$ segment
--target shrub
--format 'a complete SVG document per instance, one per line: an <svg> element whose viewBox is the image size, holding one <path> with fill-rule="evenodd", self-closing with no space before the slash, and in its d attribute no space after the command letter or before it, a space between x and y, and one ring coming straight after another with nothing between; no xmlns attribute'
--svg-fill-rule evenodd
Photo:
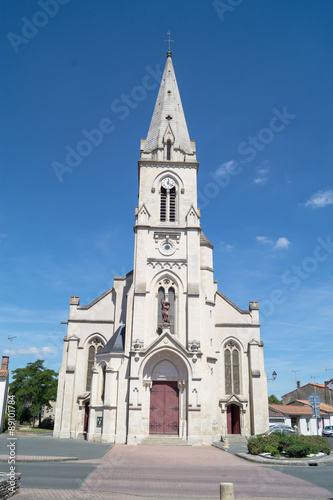
<svg viewBox="0 0 333 500"><path fill-rule="evenodd" d="M271 446L266 446L265 449L265 451L269 453L273 456L279 457L280 455L280 453L278 449Z"/></svg>
<svg viewBox="0 0 333 500"><path fill-rule="evenodd" d="M4 416L3 432L4 431L8 430L8 412L6 412Z"/></svg>
<svg viewBox="0 0 333 500"><path fill-rule="evenodd" d="M311 445L316 448L318 448L318 452L321 452L326 454L329 455L331 451L331 446L329 442L325 437L319 436L300 436L300 437L302 441Z"/></svg>
<svg viewBox="0 0 333 500"><path fill-rule="evenodd" d="M321 436L300 436L293 434L272 434L270 435L261 435L251 438L248 443L248 452L254 455L258 455L266 451L270 452L273 456L279 456L279 453L283 451L291 457L301 458L311 454L316 454L319 452L329 455L331 450L331 446L327 439Z"/></svg>
<svg viewBox="0 0 333 500"><path fill-rule="evenodd" d="M248 450L250 454L257 455L264 452L267 446L271 446L272 448L279 449L279 436L275 434L270 434L272 435L260 435L256 437L251 438L248 442Z"/></svg>
<svg viewBox="0 0 333 500"><path fill-rule="evenodd" d="M48 429L53 430L54 428L54 420L50 417L46 417L48 418L44 418L39 426L39 428Z"/></svg>

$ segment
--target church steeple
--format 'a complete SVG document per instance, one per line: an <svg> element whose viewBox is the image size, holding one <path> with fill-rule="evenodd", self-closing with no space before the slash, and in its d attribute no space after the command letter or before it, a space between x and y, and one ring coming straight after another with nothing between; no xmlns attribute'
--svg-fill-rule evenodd
<svg viewBox="0 0 333 500"><path fill-rule="evenodd" d="M167 55L167 59L158 95L146 140L141 140L141 159L162 161L169 160L178 162L181 161L196 161L195 142L190 140L185 118L172 61L172 52L168 50Z"/></svg>

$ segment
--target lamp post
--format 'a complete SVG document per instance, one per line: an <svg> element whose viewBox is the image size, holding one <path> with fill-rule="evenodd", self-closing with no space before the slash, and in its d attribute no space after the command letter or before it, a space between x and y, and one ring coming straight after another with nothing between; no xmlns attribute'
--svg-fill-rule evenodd
<svg viewBox="0 0 333 500"><path fill-rule="evenodd" d="M274 371L273 370L272 377L267 379L267 382L274 381L275 381L275 380L277 377L277 373Z"/></svg>

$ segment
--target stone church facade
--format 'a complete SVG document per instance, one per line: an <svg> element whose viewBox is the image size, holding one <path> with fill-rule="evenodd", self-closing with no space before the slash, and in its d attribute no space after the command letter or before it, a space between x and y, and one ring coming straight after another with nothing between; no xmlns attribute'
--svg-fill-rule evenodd
<svg viewBox="0 0 333 500"><path fill-rule="evenodd" d="M139 199L135 214L134 270L123 277L115 277L113 287L88 305L80 305L79 297L71 296L67 334L64 338L63 362L60 370L55 420L54 438L84 438L90 440L138 445L150 436L177 436L192 445L209 444L231 434L251 435L266 431L268 426L267 380L264 368L263 343L260 339L259 310L257 301L249 302L249 310L242 310L220 292L213 274L213 246L201 230L200 211L197 207L197 180L198 166L195 142L190 140L172 62L172 55L169 51L147 138L141 141L141 153L139 163Z"/></svg>

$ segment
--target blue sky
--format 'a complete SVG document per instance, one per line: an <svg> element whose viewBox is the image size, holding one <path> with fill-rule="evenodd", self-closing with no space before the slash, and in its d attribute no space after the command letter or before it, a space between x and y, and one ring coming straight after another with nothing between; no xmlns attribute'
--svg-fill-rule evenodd
<svg viewBox="0 0 333 500"><path fill-rule="evenodd" d="M63 338L67 328L59 323L68 319L69 296L78 294L85 305L112 286L114 275L122 275L132 269L134 244L133 224L137 195L137 163L141 138L146 138L167 50L166 33L171 29L173 60L191 139L196 141L199 162L198 188L203 230L215 246L214 267L220 290L241 308L247 310L249 299L261 302L261 336L265 344L266 373L278 372L277 380L269 383L269 392L280 396L295 387L295 376L303 383L326 380L333 376L332 335L333 311L333 179L332 28L333 5L331 1L299 0L227 0L219 2L186 0L153 1L1 0L2 69L1 102L2 109L0 254L1 262L1 352L8 355L8 336L14 336L10 364L11 370L42 357L48 367L57 371L61 363ZM103 131L91 136L91 131L98 128Z"/></svg>

